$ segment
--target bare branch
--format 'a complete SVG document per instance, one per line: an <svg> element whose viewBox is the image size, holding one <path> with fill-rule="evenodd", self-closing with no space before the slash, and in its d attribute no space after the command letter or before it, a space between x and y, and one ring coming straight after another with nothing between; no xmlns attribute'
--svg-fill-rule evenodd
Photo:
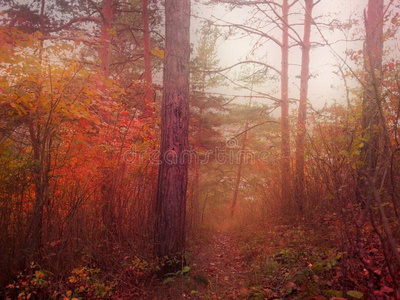
<svg viewBox="0 0 400 300"><path fill-rule="evenodd" d="M261 123L254 125L241 132L233 137L234 138L236 138L245 133L259 126L269 123L280 124L280 122L272 120L267 120L269 121L265 121Z"/></svg>
<svg viewBox="0 0 400 300"><path fill-rule="evenodd" d="M318 0L312 5L315 6L321 2L323 0Z"/></svg>
<svg viewBox="0 0 400 300"><path fill-rule="evenodd" d="M294 0L290 5L289 3L289 8L290 8L298 2L300 0Z"/></svg>
<svg viewBox="0 0 400 300"><path fill-rule="evenodd" d="M278 14L273 7L269 5L272 11L281 21L283 23L288 26L289 29L294 32L298 39L294 38L290 33L288 33L290 38L291 38L295 41L302 45L302 39L299 35L296 30L293 29L291 25L286 23L283 18L283 17Z"/></svg>
<svg viewBox="0 0 400 300"><path fill-rule="evenodd" d="M248 60L246 61L242 61L228 67L222 68L224 69L214 70L200 70L200 72L213 73L219 73L224 71L229 70L239 65L244 64L252 63L253 64L257 64L261 65L265 67L273 70L280 75L281 75L281 71L272 66L262 62L252 60Z"/></svg>
<svg viewBox="0 0 400 300"><path fill-rule="evenodd" d="M281 99L275 97L265 93L258 91L253 90L250 88L243 85L239 84L231 79L225 75L221 73L219 74L226 79L234 85L241 88L242 89L250 91L252 91L257 94L260 95L264 96L264 98L275 102L276 103L280 104L281 103ZM253 97L255 97L254 95Z"/></svg>
<svg viewBox="0 0 400 300"><path fill-rule="evenodd" d="M99 18L93 17L78 17L80 18L75 18L69 21L68 23L64 24L57 28L51 30L48 32L55 32L63 30L68 28L72 25L76 23L87 22L94 22L100 24L101 24L101 20Z"/></svg>
<svg viewBox="0 0 400 300"><path fill-rule="evenodd" d="M100 42L100 40L96 38L87 39L80 37L76 37L58 36L39 36L38 39L41 40L62 40L73 41L77 43L80 42L91 45L98 45Z"/></svg>
<svg viewBox="0 0 400 300"><path fill-rule="evenodd" d="M214 26L227 27L234 27L242 30L246 32L256 34L269 39L276 43L279 47L283 47L282 46L281 42L277 39L273 37L268 34L263 32L260 30L241 24L232 23L215 17L213 17L217 20L225 23L226 25L217 24Z"/></svg>
<svg viewBox="0 0 400 300"><path fill-rule="evenodd" d="M96 3L92 0L88 0L88 1L95 9L102 17L102 13L101 10Z"/></svg>
<svg viewBox="0 0 400 300"><path fill-rule="evenodd" d="M240 6L261 5L259 4L271 4L280 7L282 7L282 5L273 1L246 1L228 0L214 0L214 2L228 4ZM299 0L294 0L297 1Z"/></svg>

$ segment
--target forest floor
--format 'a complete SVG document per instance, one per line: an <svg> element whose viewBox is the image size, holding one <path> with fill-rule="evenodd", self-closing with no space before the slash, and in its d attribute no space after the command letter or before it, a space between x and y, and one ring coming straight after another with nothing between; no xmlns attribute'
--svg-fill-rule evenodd
<svg viewBox="0 0 400 300"><path fill-rule="evenodd" d="M221 229L212 233L209 232L204 236L200 238L201 242L195 244L190 247L189 260L190 270L185 274L171 277L171 282L156 285L154 290L148 295L149 299L242 299L247 291L247 281L250 269L246 263L242 252L238 245L239 241L235 234L225 229ZM163 282L169 281L168 279Z"/></svg>
<svg viewBox="0 0 400 300"><path fill-rule="evenodd" d="M57 281L48 275L48 271L31 269L19 276L17 281L9 285L6 299L29 299L33 295L37 295L36 299L110 299L119 300L132 299L167 300L190 299L233 299L268 300L301 299L321 300L344 299L354 300L367 298L368 277L356 256L345 255L340 246L342 237L335 235L337 223L331 219L320 218L306 225L277 223L250 225L246 222L227 223L211 228L201 228L189 233L186 257L187 265L174 274L169 274L161 279L155 276L158 264L135 257L131 262L128 255L120 271L104 273L99 269L85 267L74 269L69 277ZM377 241L368 245L368 255L374 255L377 261L375 298L379 300L397 299L389 282L390 278L383 271L383 258L377 255L376 247ZM344 292L348 297L342 297Z"/></svg>
<svg viewBox="0 0 400 300"><path fill-rule="evenodd" d="M318 300L340 298L341 292L339 283L342 272L340 264L342 253L335 248L334 239L328 232L327 227L302 228L294 226L276 225L261 228L244 228L222 227L212 231L208 230L199 238L189 245L188 266L183 272L153 283L149 291L142 295L145 299L312 299ZM348 299L364 299L363 294L357 285L358 279L348 278Z"/></svg>

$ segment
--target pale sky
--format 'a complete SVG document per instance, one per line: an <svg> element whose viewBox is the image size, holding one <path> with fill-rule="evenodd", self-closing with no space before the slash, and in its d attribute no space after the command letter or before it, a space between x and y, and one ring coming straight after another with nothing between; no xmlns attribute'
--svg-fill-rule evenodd
<svg viewBox="0 0 400 300"><path fill-rule="evenodd" d="M309 83L309 100L315 108L321 108L326 102L331 104L334 98L339 102L344 101L345 91L342 79L333 72L338 70L336 66L340 60L336 58L328 46L312 48L310 68L312 76ZM362 37L362 32L356 32L356 28L363 28L363 11L367 5L368 0L323 0L314 8L313 17L323 16L316 21L327 23L334 19L345 21L356 18L360 23L352 29L350 33L356 33L358 38ZM232 11L228 10L226 5L221 4L209 6L192 1L192 14L198 16L216 21L220 19L232 23L241 23L249 17L251 9L236 8ZM230 66L244 59L254 43L255 38L243 38L221 42L218 50L221 68ZM290 97L298 99L300 79L296 77L300 74L301 51L297 46L290 49L290 63L295 65L290 66ZM267 57L265 62L279 69L281 57L279 47L272 42L268 42L262 48ZM362 50L362 42L343 42L334 43L331 47L344 59L346 49ZM330 31L320 26L324 36L330 43L345 39L345 35L338 30ZM303 19L303 10L301 4L302 0L292 8L291 13L298 14L290 17L290 23L301 23ZM255 88L258 90L272 92L274 96L279 97L280 93L279 89L280 83L279 82L267 82L264 86ZM195 30L199 28L200 18L192 18L192 42L196 44ZM319 32L313 25L312 30L311 41L323 42ZM282 32L278 29L268 32L280 40ZM221 88L217 91L228 93L241 93L228 88ZM239 72L241 67L237 67L228 74L234 76L234 71ZM298 34L303 37L302 26L298 26ZM219 20L217 24L223 24ZM248 95L246 91L241 92ZM293 105L292 109L297 108Z"/></svg>

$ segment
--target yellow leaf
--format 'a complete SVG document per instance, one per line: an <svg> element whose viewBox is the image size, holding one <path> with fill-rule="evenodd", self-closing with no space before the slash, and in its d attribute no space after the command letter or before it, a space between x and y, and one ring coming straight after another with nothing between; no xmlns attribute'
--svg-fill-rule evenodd
<svg viewBox="0 0 400 300"><path fill-rule="evenodd" d="M23 299L25 296L25 292L22 292L18 294L18 299Z"/></svg>
<svg viewBox="0 0 400 300"><path fill-rule="evenodd" d="M158 57L162 59L164 59L164 50L163 50L158 47L154 48L152 51L151 49L151 54L153 54L153 55Z"/></svg>
<svg viewBox="0 0 400 300"><path fill-rule="evenodd" d="M70 283L75 283L77 281L74 277L70 277L69 280Z"/></svg>

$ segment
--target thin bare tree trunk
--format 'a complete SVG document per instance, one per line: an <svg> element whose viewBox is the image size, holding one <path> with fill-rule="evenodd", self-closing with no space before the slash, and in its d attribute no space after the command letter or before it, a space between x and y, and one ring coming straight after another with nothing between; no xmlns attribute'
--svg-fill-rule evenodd
<svg viewBox="0 0 400 300"><path fill-rule="evenodd" d="M145 99L146 111L145 113L146 117L151 117L152 113L151 103L153 98L152 77L151 61L150 48L150 38L149 19L148 0L142 0L142 10L143 32L144 58L144 66L145 88Z"/></svg>
<svg viewBox="0 0 400 300"><path fill-rule="evenodd" d="M245 132L243 136L242 146L239 155L239 163L235 182L233 198L231 208L231 217L233 218L235 211L237 203L241 178L242 169L243 167L243 163L245 152L246 143L248 131L248 122L246 122L245 128Z"/></svg>
<svg viewBox="0 0 400 300"><path fill-rule="evenodd" d="M45 130L42 137L41 132L43 130L40 125L40 121L36 124L32 118L28 123L30 139L33 151L33 156L35 164L34 171L35 197L30 227L28 240L30 252L28 258L27 264L33 261L38 261L40 258L40 252L42 245L43 219L44 210L48 188L48 168L46 163L50 163L47 158L46 153L46 144L48 141L48 137ZM44 34L45 26L45 11L46 1L42 0L41 3L40 18L41 30ZM40 59L42 63L43 42L41 42L40 55ZM41 87L36 96L36 100L39 101L41 92ZM39 104L36 112L39 117L40 114L40 106Z"/></svg>
<svg viewBox="0 0 400 300"><path fill-rule="evenodd" d="M369 136L370 141L364 145L363 150L365 156L366 168L370 170L375 170L377 162L377 154L379 147L379 133L377 132L379 125L379 106L378 102L381 99L377 99L381 90L381 82L375 82L374 78L381 78L383 54L383 0L369 0L367 13L365 23L366 31L366 35L364 59L364 66L368 76L368 81L365 87L363 98L362 125L363 130L367 137Z"/></svg>
<svg viewBox="0 0 400 300"><path fill-rule="evenodd" d="M248 138L249 124L248 120L246 120L244 133L243 137L242 146L239 155L239 162L238 169L235 182L233 198L231 208L231 218L233 218L235 213L239 191L240 184L244 158L246 146L246 143ZM254 75L251 82L251 86L249 102L249 108L251 107L252 103L253 92L254 84Z"/></svg>
<svg viewBox="0 0 400 300"><path fill-rule="evenodd" d="M113 170L109 169L105 169L103 172L103 182L101 186L102 210L102 216L104 227L104 240L108 243L115 239L117 235L116 214L115 204L116 196L116 184ZM112 34L111 36L112 25L114 18L114 8L115 0L102 0L101 17L101 35L100 37L101 45L98 50L98 54L101 61L100 64L100 70L105 79L110 76L111 50L111 44ZM102 86L101 88L104 93L107 93L106 87ZM109 247L109 244L104 246Z"/></svg>
<svg viewBox="0 0 400 300"><path fill-rule="evenodd" d="M194 166L195 170L195 173L193 185L192 209L192 213L191 218L193 228L195 228L199 225L200 217L200 193L201 173L201 164L199 163Z"/></svg>
<svg viewBox="0 0 400 300"><path fill-rule="evenodd" d="M289 7L288 0L283 0L282 9L282 41L281 80L281 102L282 100L281 109L281 154L281 190L282 200L289 206L291 203L291 189L290 154L290 133L289 110L288 85L288 72L289 50L289 28L288 21Z"/></svg>
<svg viewBox="0 0 400 300"><path fill-rule="evenodd" d="M296 174L295 176L296 202L301 213L304 209L305 193L304 147L306 131L307 100L308 92L308 85L310 73L309 71L310 57L310 39L312 18L313 0L305 0L304 34L302 44L302 59L301 72L300 95L299 108L297 126L296 153Z"/></svg>
<svg viewBox="0 0 400 300"><path fill-rule="evenodd" d="M200 217L200 194L201 172L201 163L199 163L194 166L195 170L194 191L192 201L193 210L192 211L192 223L195 227L199 225ZM206 73L203 73L202 75L201 92L203 96L205 95L206 85ZM203 137L203 131L201 127L199 129L199 139L200 141ZM203 115L203 107L199 107L199 117L201 118ZM201 149L200 148L200 143L198 143L197 148Z"/></svg>
<svg viewBox="0 0 400 300"><path fill-rule="evenodd" d="M400 256L398 252L398 245L393 234L383 203L382 197L386 193L382 193L389 162L390 139L388 134L385 116L382 107L382 76L383 44L384 0L369 0L365 20L366 37L364 51L364 68L366 72L366 82L364 86L362 113L362 126L365 144L362 148L361 158L365 164L358 169L357 188L357 195L363 209L368 212L373 220L375 212L374 205L377 206L381 222L389 248L392 253L395 266L400 264ZM382 242L382 246L385 250L385 242L379 228L373 224L375 230ZM386 261L390 264L388 253L384 251ZM372 295L376 286L370 285L370 292ZM367 270L373 276L373 270Z"/></svg>
<svg viewBox="0 0 400 300"><path fill-rule="evenodd" d="M112 36L111 35L112 24L114 16L114 10L113 6L114 4L114 0L103 0L101 13L102 17L101 30L101 36L100 38L101 42L101 46L98 51L101 62L101 69L105 77L109 77L109 72L111 52L111 40Z"/></svg>
<svg viewBox="0 0 400 300"><path fill-rule="evenodd" d="M364 138L366 142L362 148L361 157L365 164L360 167L357 181L357 195L361 204L365 207L367 203L372 203L371 199L367 199L367 197L373 198L371 194L367 192L369 184L367 180L368 177L373 177L376 169L378 157L378 153L380 146L380 134L381 128L379 110L380 93L381 89L380 87L381 83L374 79L380 78L382 66L383 52L383 0L370 0L368 4L368 10L365 16L365 22L366 38L364 46L364 67L367 74L367 81L364 89L362 109L362 127Z"/></svg>
<svg viewBox="0 0 400 300"><path fill-rule="evenodd" d="M383 41L384 0L369 0L368 5L368 9L365 20L366 35L365 48L365 69L368 75L367 82L365 86L363 102L363 119L362 125L365 133L369 140L363 148L363 152L365 165L361 169L360 187L361 202L367 199L367 203L373 203L377 205L383 228L393 255L398 265L400 265L400 255L398 251L398 244L394 237L383 203L380 192L384 182L389 158L390 141L386 126L386 121L382 107L382 81ZM368 207L372 213L374 212Z"/></svg>
<svg viewBox="0 0 400 300"><path fill-rule="evenodd" d="M29 245L30 251L31 251L30 255L29 260L33 261L37 261L39 258L39 253L42 246L43 213L45 201L44 196L44 189L46 188L47 182L44 181L44 169L42 164L41 166L41 146L40 133L34 130L34 124L32 120L29 125L30 135L31 142L33 150L33 156L35 163L34 173L35 193L35 199L33 209L30 232Z"/></svg>

